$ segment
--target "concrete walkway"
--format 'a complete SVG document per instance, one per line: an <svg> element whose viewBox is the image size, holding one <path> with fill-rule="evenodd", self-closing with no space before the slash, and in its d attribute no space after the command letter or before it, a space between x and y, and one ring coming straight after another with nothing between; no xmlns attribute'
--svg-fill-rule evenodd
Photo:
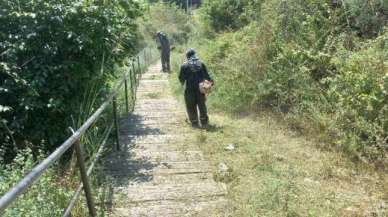
<svg viewBox="0 0 388 217"><path fill-rule="evenodd" d="M106 159L105 166L106 174L111 178L112 186L110 200L111 216L134 216L166 217L199 216L224 216L223 211L227 203L225 198L226 188L224 184L215 182L212 177L211 168L198 147L188 142L194 135L193 130L185 122L185 109L171 94L168 85L168 75L160 72L160 63L149 68L148 72L144 74L139 87L137 97L137 102L134 113L121 119L120 128L122 150L118 153L113 153Z"/></svg>

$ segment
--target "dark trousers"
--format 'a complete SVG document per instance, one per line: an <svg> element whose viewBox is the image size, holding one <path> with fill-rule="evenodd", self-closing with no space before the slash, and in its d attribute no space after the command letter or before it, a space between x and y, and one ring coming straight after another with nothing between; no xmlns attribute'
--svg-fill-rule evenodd
<svg viewBox="0 0 388 217"><path fill-rule="evenodd" d="M205 95L200 93L199 90L186 90L185 93L185 100L187 111L190 121L193 125L197 125L199 124L198 117L198 109L200 114L200 118L199 118L202 125L204 125L208 124L208 119L206 103L206 99Z"/></svg>
<svg viewBox="0 0 388 217"><path fill-rule="evenodd" d="M162 68L163 72L169 72L170 70L170 52L164 51L162 51L161 56Z"/></svg>

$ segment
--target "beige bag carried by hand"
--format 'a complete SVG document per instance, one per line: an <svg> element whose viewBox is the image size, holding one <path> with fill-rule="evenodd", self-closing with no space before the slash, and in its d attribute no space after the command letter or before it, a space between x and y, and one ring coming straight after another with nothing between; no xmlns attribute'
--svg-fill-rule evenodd
<svg viewBox="0 0 388 217"><path fill-rule="evenodd" d="M213 85L213 82L206 80L202 81L204 82L199 83L199 89L201 93L206 95L207 96L211 93Z"/></svg>

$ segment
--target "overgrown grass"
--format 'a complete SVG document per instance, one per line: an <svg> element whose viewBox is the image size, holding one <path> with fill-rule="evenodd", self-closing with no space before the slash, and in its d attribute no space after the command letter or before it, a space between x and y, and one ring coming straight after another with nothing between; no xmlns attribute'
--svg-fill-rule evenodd
<svg viewBox="0 0 388 217"><path fill-rule="evenodd" d="M232 31L210 33L208 19L217 18L222 19L223 14L214 14L206 8L197 12L191 21L196 30L188 45L177 49L178 53L174 56L175 70L179 70L186 47L195 47L199 52L199 56L207 65L216 82L215 90L208 102L211 108L232 113L270 111L282 116L290 127L307 135L312 135L317 139L338 148L356 160L373 163L380 169L384 170L388 164L387 159L387 119L388 115L387 90L387 31L383 29L385 22L379 24L377 33L369 34L367 28L361 29L354 28L352 23L344 23L344 19L362 19L372 21L360 15L350 14L344 9L336 9L327 4L322 4L312 0L300 5L298 0L282 1L272 0L253 6L246 5L246 10L254 9L259 15L247 23ZM379 11L386 11L386 6L380 5ZM221 1L208 4L226 4ZM358 1L353 7L361 7Z"/></svg>
<svg viewBox="0 0 388 217"><path fill-rule="evenodd" d="M184 11L177 6L173 4L166 4L161 2L149 5L148 9L142 19L139 20L139 29L145 41L150 42L155 42L157 32L161 31L166 32L168 36L171 44L176 45L185 43L190 37L190 33L192 32L192 27L188 21L188 18Z"/></svg>
<svg viewBox="0 0 388 217"><path fill-rule="evenodd" d="M52 166L21 196L8 208L2 216L7 217L20 216L33 217L37 216L44 217L61 216L68 205L80 182L79 173L79 169L76 162L77 160L75 154L71 156L65 156ZM44 159L46 155L42 154L36 159L28 149L20 152L12 163L0 167L0 196L5 193L31 171L31 169ZM87 167L101 144L104 135L105 126L98 122L97 127L92 128L82 137L81 142ZM103 183L99 180L104 176L96 165L97 168L89 178L91 183L93 194L97 201L102 201L98 198L104 197L96 189ZM84 195L82 192L78 201L72 211L72 216L77 217L89 216ZM104 203L99 202L96 206L99 216L103 216L105 211L103 207ZM78 118L79 121L89 117L91 111L83 110L85 115ZM81 108L85 109L93 104L92 101L87 101L92 104L85 105ZM107 119L103 116L102 122Z"/></svg>
<svg viewBox="0 0 388 217"><path fill-rule="evenodd" d="M388 199L388 175L375 173L373 169L355 164L340 153L333 151L322 151L321 144L311 141L291 131L282 123L277 121L272 115L263 113L259 115L233 116L225 113L210 111L210 119L215 128L210 131L192 130L196 135L195 140L185 142L199 146L214 169L214 178L218 181L225 182L228 187L228 195L231 205L228 210L230 216L280 216L377 216L382 217L388 214L386 203ZM227 173L220 172L216 169L220 163L225 163L229 168ZM233 143L236 147L235 151L226 151L226 146Z"/></svg>
<svg viewBox="0 0 388 217"><path fill-rule="evenodd" d="M388 216L387 202L388 198L388 177L386 173L386 129L386 98L384 93L386 82L386 31L374 39L360 39L352 33L345 33L327 38L311 23L303 30L292 32L292 39L284 41L278 30L278 1L268 1L262 6L266 16L262 22L254 21L237 31L207 35L201 12L197 12L191 23L197 28L189 44L178 47L172 57L174 72L170 77L170 84L173 92L182 100L183 91L177 79L178 67L185 61L184 52L189 46L198 50L199 56L207 65L216 82L215 92L209 97L210 122L216 125L214 131L194 131L197 135L197 139L190 142L198 144L215 169L221 163L225 163L230 168L226 174L214 169L214 179L227 183L232 206L229 211L232 216ZM231 143L236 144L237 148L233 153L224 148ZM367 160L380 168L377 170L368 163L358 163L355 159ZM323 36L328 43L322 47L318 39ZM349 50L347 43L359 43ZM314 48L309 47L303 40L309 40ZM293 5L294 12L298 13L299 8ZM303 39L304 35L312 38Z"/></svg>
<svg viewBox="0 0 388 217"><path fill-rule="evenodd" d="M49 169L40 179L40 180L23 195L9 208L5 212L2 216L6 217L21 216L31 217L40 216L60 216L64 207L66 206L73 192L72 188L74 183L70 180L59 176L55 169ZM27 150L19 153L12 164L9 164L0 168L0 195L2 195L6 192L27 173L32 169L35 164L31 151Z"/></svg>
<svg viewBox="0 0 388 217"><path fill-rule="evenodd" d="M212 163L214 179L226 183L228 187L228 197L231 203L229 211L230 216L336 216L386 216L388 212L386 205L388 198L388 175L380 172L375 172L373 168L365 164L354 163L348 156L318 141L314 138L310 139L300 135L297 131L290 129L288 120L264 111L257 114L251 112L229 113L222 112L219 108L212 105L209 110L210 120L214 130L206 131L193 131L196 135L196 139L185 142L199 145L207 159ZM169 77L171 88L183 104L183 92L175 73ZM217 170L220 163L224 163L229 167L228 172L224 173ZM226 146L233 143L236 147L236 151L227 151ZM212 95L209 97L209 101L216 100Z"/></svg>

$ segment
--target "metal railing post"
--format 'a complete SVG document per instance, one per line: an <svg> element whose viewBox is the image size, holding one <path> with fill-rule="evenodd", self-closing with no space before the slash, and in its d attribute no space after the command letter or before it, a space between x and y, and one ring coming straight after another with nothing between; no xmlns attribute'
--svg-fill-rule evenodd
<svg viewBox="0 0 388 217"><path fill-rule="evenodd" d="M128 98L128 93L127 78L128 78L126 74L125 79L125 84L124 82L125 91L125 96L126 110L127 114L129 113L129 109Z"/></svg>
<svg viewBox="0 0 388 217"><path fill-rule="evenodd" d="M148 48L146 47L144 50L144 61L145 65L149 66L148 65L148 51L147 53Z"/></svg>
<svg viewBox="0 0 388 217"><path fill-rule="evenodd" d="M112 102L113 108L113 114L115 130L116 144L116 150L119 151L120 151L120 147L119 134L119 128L117 112L117 102L116 97L115 95Z"/></svg>
<svg viewBox="0 0 388 217"><path fill-rule="evenodd" d="M136 96L135 95L133 77L133 70L131 69L129 69L129 71L131 82L131 90L130 88L131 94L131 100L132 100L131 104L132 108L131 106L131 110L132 112L134 110L135 102L136 99L135 98Z"/></svg>
<svg viewBox="0 0 388 217"><path fill-rule="evenodd" d="M135 65L135 61L136 60L132 59L132 73L133 71L135 85L134 85L135 87L137 82L136 79L136 72Z"/></svg>
<svg viewBox="0 0 388 217"><path fill-rule="evenodd" d="M147 58L148 60L147 59L148 64L147 65L151 64L151 50L149 47L148 52Z"/></svg>
<svg viewBox="0 0 388 217"><path fill-rule="evenodd" d="M151 58L152 60L151 55L151 48L148 48L148 53L147 57L148 61L148 65L151 64Z"/></svg>
<svg viewBox="0 0 388 217"><path fill-rule="evenodd" d="M149 48L150 50L149 54L150 64L152 62L153 54L152 55L152 50L153 49Z"/></svg>
<svg viewBox="0 0 388 217"><path fill-rule="evenodd" d="M137 56L137 60L138 70L138 74L139 78L138 78L139 80L141 73L142 75L142 71L140 61L140 56Z"/></svg>
<svg viewBox="0 0 388 217"><path fill-rule="evenodd" d="M82 151L79 140L77 140L74 145L75 145L75 149L77 158L77 161L79 166L81 178L84 188L85 195L89 211L90 216L95 217L97 216L94 204L94 201L91 190L88 177L87 175L83 156Z"/></svg>

